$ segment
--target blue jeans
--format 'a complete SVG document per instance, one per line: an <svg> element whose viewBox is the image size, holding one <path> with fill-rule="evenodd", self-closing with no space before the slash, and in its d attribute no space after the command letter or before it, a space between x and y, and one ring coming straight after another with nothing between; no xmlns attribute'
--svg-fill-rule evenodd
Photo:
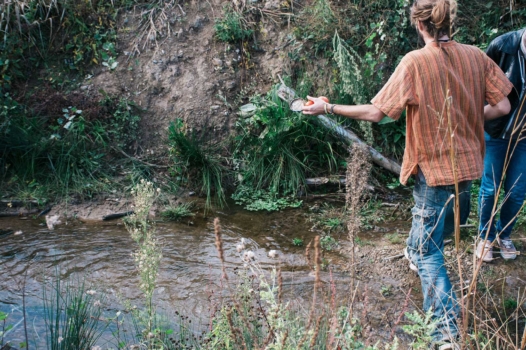
<svg viewBox="0 0 526 350"><path fill-rule="evenodd" d="M424 311L433 310L433 320L437 322L437 326L433 334L433 340L438 341L453 338L458 335L457 321L459 309L454 292L445 267L443 254L444 238L454 232L454 207L455 185L429 187L423 175L419 170L413 192L415 204L412 210L413 217L411 230L407 240L408 252L411 260L418 268L424 301L423 305ZM470 193L471 181L459 182L459 202L461 223L465 223L469 214L470 206Z"/></svg>
<svg viewBox="0 0 526 350"><path fill-rule="evenodd" d="M479 196L479 202L480 222L479 227L480 237L484 239L487 233L487 238L490 242L494 241L497 235L502 239L509 239L518 213L521 208L525 198L526 192L526 139L516 143L513 139L511 142L504 182L503 187L505 198L500 208L496 206L495 213L500 213L498 221L496 215L492 215L498 189L500 185L505 164L507 151L510 140L498 139L493 138L485 133L486 147L486 155L484 161L484 169ZM512 155L513 148L515 148Z"/></svg>

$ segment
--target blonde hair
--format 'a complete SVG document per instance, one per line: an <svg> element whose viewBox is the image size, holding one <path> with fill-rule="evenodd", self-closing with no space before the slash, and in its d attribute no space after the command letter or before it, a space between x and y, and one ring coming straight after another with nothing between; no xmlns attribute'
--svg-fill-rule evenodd
<svg viewBox="0 0 526 350"><path fill-rule="evenodd" d="M427 32L437 41L440 36L445 35L450 35L451 29L454 23L456 17L457 5L456 0L415 0L411 8L411 21L412 25L416 26L418 22L423 22Z"/></svg>

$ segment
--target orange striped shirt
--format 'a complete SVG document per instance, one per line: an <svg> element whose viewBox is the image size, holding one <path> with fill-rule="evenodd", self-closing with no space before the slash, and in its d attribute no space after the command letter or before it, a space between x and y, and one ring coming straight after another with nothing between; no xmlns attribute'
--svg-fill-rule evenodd
<svg viewBox="0 0 526 350"><path fill-rule="evenodd" d="M400 178L401 183L406 184L408 178L420 168L429 186L449 185L454 184L455 179L453 162L450 155L453 151L456 165L457 181L474 180L482 175L485 148L484 137L484 102L495 105L505 98L512 89L512 85L499 67L478 48L450 41L439 45L434 42L427 44L424 48L410 52L404 57L387 83L371 102L390 118L397 120L407 107L406 144Z"/></svg>

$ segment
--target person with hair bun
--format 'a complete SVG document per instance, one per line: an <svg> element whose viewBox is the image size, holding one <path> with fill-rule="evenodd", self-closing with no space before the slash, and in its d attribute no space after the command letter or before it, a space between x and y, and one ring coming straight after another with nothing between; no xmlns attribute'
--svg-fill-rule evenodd
<svg viewBox="0 0 526 350"><path fill-rule="evenodd" d="M368 105L342 105L328 104L320 98L307 97L313 104L302 107L304 114L317 115L326 113L335 114L362 121L378 122L386 116L396 120L406 111L406 143L400 177L401 184L406 184L411 176L415 181L413 193L415 204L412 210L412 225L404 252L411 269L417 271L421 280L425 311L432 311L436 327L432 335L435 346L441 349L457 349L459 307L444 263L443 250L444 237L454 232L454 202L458 199L461 222L466 222L469 213L471 180L481 178L485 148L484 137L484 121L501 117L509 112L510 104L507 97L513 86L499 67L486 54L476 47L460 44L450 39L451 28L456 15L456 2L452 0L416 0L411 7L411 20L425 46L405 55L388 81ZM456 185L460 193L456 199Z"/></svg>
<svg viewBox="0 0 526 350"><path fill-rule="evenodd" d="M505 260L515 259L518 253L511 239L511 234L518 215L523 206L526 194L526 127L526 27L519 30L507 33L496 38L489 44L486 53L506 74L514 86L509 98L512 106L510 113L501 118L486 122L485 127L486 153L484 163L484 170L481 183L479 197L479 241L477 245L476 256L486 262L493 261L493 246L497 243L499 247L501 257ZM500 207L496 206L499 187L504 190L504 199Z"/></svg>

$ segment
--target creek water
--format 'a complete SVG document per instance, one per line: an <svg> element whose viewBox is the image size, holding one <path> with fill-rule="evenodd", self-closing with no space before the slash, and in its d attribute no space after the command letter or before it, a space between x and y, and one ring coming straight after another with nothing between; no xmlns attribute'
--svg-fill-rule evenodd
<svg viewBox="0 0 526 350"><path fill-rule="evenodd" d="M137 286L139 282L131 254L136 247L121 221L83 223L73 220L49 230L42 219L2 218L0 222L1 230L22 231L0 237L0 310L9 314L8 324L16 326L5 335L14 344L23 340L22 294L25 295L26 320L30 325L30 333L41 333L44 324L43 301L43 280L58 277L62 280L82 281L96 289L104 290L114 300L106 310L111 313L123 308L116 300L127 300L133 304L141 305L143 299ZM156 222L157 236L163 241L163 255L154 299L158 310L168 317L178 311L194 319L209 319L210 293L222 289L221 266L215 246L213 219L218 216L221 221L223 244L227 270L242 266L242 255L235 249L243 237L247 249L252 250L258 263L266 272L281 263L285 287L297 300L312 295L313 277L305 258L305 247L294 246L292 240L296 237L308 242L317 234L309 230L311 225L302 210L290 210L272 214L248 211L234 208L207 218L197 216L190 219L193 224ZM333 272L332 277L341 286L347 286L349 278L345 272ZM267 253L271 250L277 250L277 258L270 258ZM332 262L343 260L336 253Z"/></svg>

